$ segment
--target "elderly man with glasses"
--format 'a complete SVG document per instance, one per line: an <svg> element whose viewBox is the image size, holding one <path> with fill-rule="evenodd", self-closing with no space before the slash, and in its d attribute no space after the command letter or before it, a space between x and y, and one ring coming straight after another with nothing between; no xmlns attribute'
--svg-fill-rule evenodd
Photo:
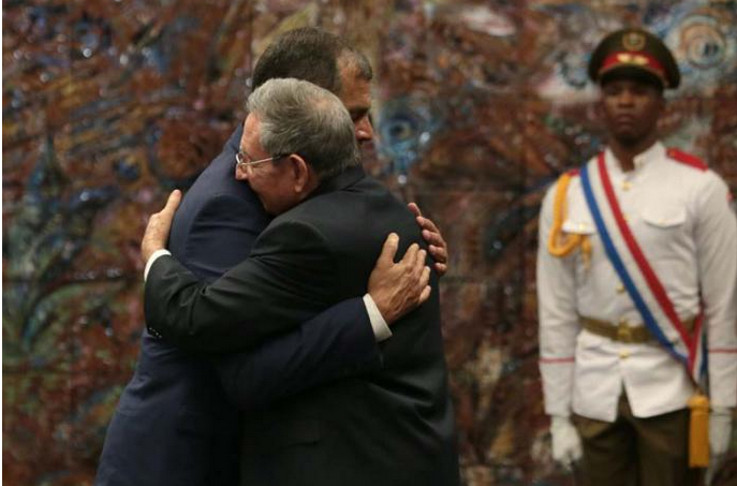
<svg viewBox="0 0 737 486"><path fill-rule="evenodd" d="M353 295L292 330L241 353L221 358L184 351L144 329L139 362L131 382L126 386L107 434L95 484L100 485L237 485L240 433L238 408L253 410L327 381L382 367L380 341L393 339L388 325L417 305L424 291L421 254L415 246L397 265L392 261L399 242L393 236L389 240L368 283L368 292ZM199 278L214 280L248 256L254 243L270 220L249 185L234 178L234 163L249 163L244 153L237 153L242 133L242 124L184 197L173 223L168 250ZM287 32L268 48L254 68L253 84L256 88L271 78L292 77L307 79L338 94L354 120L355 138L360 142L371 140L373 133L369 119L371 67L363 56L334 35L310 28ZM444 241L430 220L417 215L438 272L444 272L447 255ZM221 379L241 386L228 398L220 383Z"/></svg>

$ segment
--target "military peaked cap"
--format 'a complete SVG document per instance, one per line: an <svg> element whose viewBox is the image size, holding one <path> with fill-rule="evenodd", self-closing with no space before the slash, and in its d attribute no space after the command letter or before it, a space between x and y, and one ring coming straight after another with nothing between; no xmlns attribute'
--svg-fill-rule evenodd
<svg viewBox="0 0 737 486"><path fill-rule="evenodd" d="M678 66L671 52L659 38L643 29L635 28L627 28L608 34L596 47L589 61L588 74L592 81L599 84L612 75L640 78L654 78L664 88L676 88L680 82L680 74Z"/></svg>

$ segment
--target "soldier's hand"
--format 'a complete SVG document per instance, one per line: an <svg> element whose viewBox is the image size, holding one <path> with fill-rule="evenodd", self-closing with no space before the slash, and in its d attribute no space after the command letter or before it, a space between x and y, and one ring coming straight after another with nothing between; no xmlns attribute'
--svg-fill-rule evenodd
<svg viewBox="0 0 737 486"><path fill-rule="evenodd" d="M558 416L551 416L552 455L555 462L559 464L565 469L571 471L575 465L582 457L582 446L580 437L575 427L568 417Z"/></svg>
<svg viewBox="0 0 737 486"><path fill-rule="evenodd" d="M426 251L420 249L417 244L412 244L399 262L394 262L398 247L399 239L398 234L392 233L386 239L376 265L369 278L368 291L387 324L392 324L405 314L419 306L429 298L432 289L429 285L430 268L425 265Z"/></svg>
<svg viewBox="0 0 737 486"><path fill-rule="evenodd" d="M727 455L729 449L732 427L733 408L728 407L713 407L709 419L709 432L710 454L709 465L706 475L706 485L710 484L715 474L719 469Z"/></svg>
<svg viewBox="0 0 737 486"><path fill-rule="evenodd" d="M164 208L159 212L152 214L149 219L141 244L141 254L145 264L155 251L165 248L170 231L173 218L182 196L181 191L175 189L170 195Z"/></svg>
<svg viewBox="0 0 737 486"><path fill-rule="evenodd" d="M448 269L448 252L447 245L439 229L432 220L423 216L420 209L416 203L409 203L408 207L412 213L416 216L416 220L422 231L422 235L428 245L429 252L435 261L434 268L439 276L444 276Z"/></svg>

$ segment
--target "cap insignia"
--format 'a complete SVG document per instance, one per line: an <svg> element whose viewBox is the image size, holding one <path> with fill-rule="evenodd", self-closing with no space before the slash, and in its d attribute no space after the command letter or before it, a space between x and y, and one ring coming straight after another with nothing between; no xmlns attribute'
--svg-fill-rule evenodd
<svg viewBox="0 0 737 486"><path fill-rule="evenodd" d="M646 42L646 38L642 33L638 32L629 32L622 36L622 44L625 49L629 51L637 51L642 50L645 46Z"/></svg>

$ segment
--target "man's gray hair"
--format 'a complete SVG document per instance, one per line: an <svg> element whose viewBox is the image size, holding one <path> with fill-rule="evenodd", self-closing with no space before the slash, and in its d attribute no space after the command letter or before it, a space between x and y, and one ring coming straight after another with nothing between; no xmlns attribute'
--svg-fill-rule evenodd
<svg viewBox="0 0 737 486"><path fill-rule="evenodd" d="M260 144L271 156L284 155L295 153L300 155L314 170L321 180L332 177L344 171L347 167L359 165L359 152L351 117L339 98L330 92L309 82L290 78L268 80L249 96L247 103L248 112L257 117L260 123Z"/></svg>

